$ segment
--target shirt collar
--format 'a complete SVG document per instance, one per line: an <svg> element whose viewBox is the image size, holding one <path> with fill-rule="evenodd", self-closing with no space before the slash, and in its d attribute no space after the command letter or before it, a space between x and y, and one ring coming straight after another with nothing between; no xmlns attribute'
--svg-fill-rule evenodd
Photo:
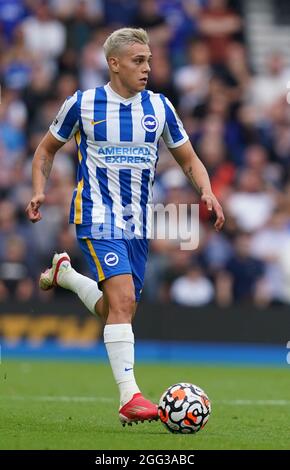
<svg viewBox="0 0 290 470"><path fill-rule="evenodd" d="M140 92L133 96L127 99L123 97L114 91L111 86L109 82L105 85L105 89L107 93L108 93L119 101L126 105L126 104L130 104L139 100L140 100L141 96L141 92Z"/></svg>

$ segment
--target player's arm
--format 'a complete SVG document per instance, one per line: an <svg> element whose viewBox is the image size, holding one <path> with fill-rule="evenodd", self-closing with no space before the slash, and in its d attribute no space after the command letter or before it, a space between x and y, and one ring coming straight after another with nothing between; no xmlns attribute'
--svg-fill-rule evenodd
<svg viewBox="0 0 290 470"><path fill-rule="evenodd" d="M34 223L41 220L41 214L39 210L45 199L45 186L50 174L55 154L66 142L72 138L79 128L78 101L79 91L72 96L67 98L60 109L56 117L49 128L49 130L40 143L35 152L32 165L32 176L33 196L26 209L26 214L30 221Z"/></svg>
<svg viewBox="0 0 290 470"><path fill-rule="evenodd" d="M201 199L206 205L209 211L215 210L216 220L214 226L217 231L221 230L225 221L225 219L222 208L212 191L210 180L206 168L196 154L189 140L188 140L180 146L169 149L175 159L180 166L191 183L200 195Z"/></svg>
<svg viewBox="0 0 290 470"><path fill-rule="evenodd" d="M39 209L45 199L45 187L51 171L55 154L65 143L55 138L50 131L48 131L38 146L35 152L32 164L32 183L33 195L26 209L26 214L30 221L34 223L42 219Z"/></svg>
<svg viewBox="0 0 290 470"><path fill-rule="evenodd" d="M189 138L177 113L172 104L167 98L162 95L160 95L164 105L165 113L165 125L162 135L163 139L177 162L181 167L193 186L194 186L200 195L202 201L204 201L209 211L214 210L216 217L215 228L217 231L221 230L225 220L222 208L216 198L212 191L208 174L206 169L196 154L189 140Z"/></svg>

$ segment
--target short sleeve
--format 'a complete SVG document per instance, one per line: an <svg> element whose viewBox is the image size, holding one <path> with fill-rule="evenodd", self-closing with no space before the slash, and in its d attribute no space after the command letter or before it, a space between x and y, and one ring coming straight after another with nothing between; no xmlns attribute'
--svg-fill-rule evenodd
<svg viewBox="0 0 290 470"><path fill-rule="evenodd" d="M74 134L78 131L79 127L79 120L78 105L77 92L72 96L67 98L61 107L56 117L52 123L49 129L54 137L62 142L66 142L71 139Z"/></svg>
<svg viewBox="0 0 290 470"><path fill-rule="evenodd" d="M175 148L180 146L186 142L189 138L184 128L182 123L170 101L164 96L160 95L164 105L165 111L165 124L164 129L162 135L164 141L168 148Z"/></svg>

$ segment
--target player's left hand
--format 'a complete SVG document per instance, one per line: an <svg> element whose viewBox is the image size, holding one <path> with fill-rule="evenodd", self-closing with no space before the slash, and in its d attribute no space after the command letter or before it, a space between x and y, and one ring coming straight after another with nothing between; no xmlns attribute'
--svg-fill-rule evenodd
<svg viewBox="0 0 290 470"><path fill-rule="evenodd" d="M224 213L223 215L223 210L217 199L214 195L213 193L203 193L201 197L201 199L206 205L208 210L210 211L214 211L216 216L216 220L214 225L215 229L217 232L221 230L224 224L225 220Z"/></svg>

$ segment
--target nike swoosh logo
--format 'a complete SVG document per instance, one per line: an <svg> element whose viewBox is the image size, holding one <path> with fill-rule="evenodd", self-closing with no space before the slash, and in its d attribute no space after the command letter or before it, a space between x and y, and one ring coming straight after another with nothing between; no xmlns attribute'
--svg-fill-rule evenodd
<svg viewBox="0 0 290 470"><path fill-rule="evenodd" d="M133 368L125 368L125 371L129 371L134 369Z"/></svg>
<svg viewBox="0 0 290 470"><path fill-rule="evenodd" d="M97 125L101 123L106 121L106 119L98 121L93 121L92 119L91 124L94 125L92 126Z"/></svg>

